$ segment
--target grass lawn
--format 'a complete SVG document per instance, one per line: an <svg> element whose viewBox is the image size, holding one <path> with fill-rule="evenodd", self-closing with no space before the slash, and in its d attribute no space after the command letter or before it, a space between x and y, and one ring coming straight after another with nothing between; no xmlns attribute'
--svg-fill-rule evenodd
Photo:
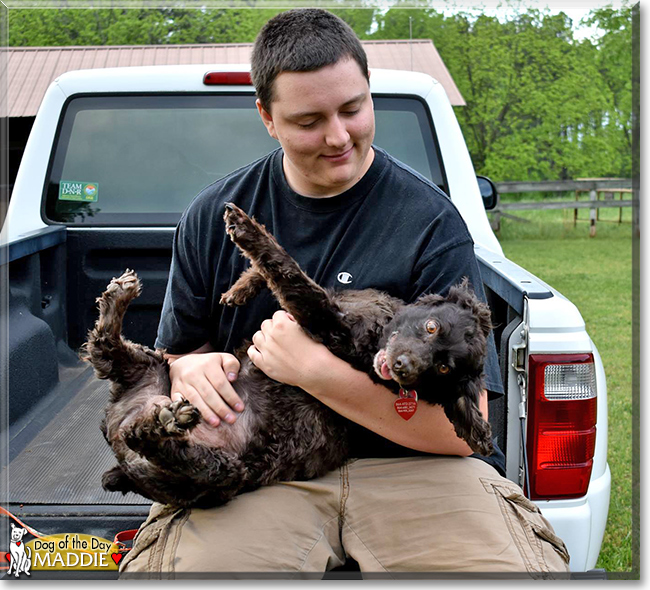
<svg viewBox="0 0 650 590"><path fill-rule="evenodd" d="M506 256L557 289L578 307L585 321L587 330L600 352L607 376L609 413L608 460L612 475L612 486L609 515L601 552L597 566L611 572L632 572L632 246L631 211L628 207L623 214L624 223L597 222L597 236L589 239L589 222L580 220L574 228L573 210L516 212L517 216L529 219L529 224L503 218L498 236ZM601 210L601 219L618 220L619 209ZM580 218L586 220L589 212L582 210Z"/></svg>

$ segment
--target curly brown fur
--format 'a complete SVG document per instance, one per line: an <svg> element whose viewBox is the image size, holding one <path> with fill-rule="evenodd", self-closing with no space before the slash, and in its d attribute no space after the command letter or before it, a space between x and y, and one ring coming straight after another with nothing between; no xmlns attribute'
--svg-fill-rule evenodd
<svg viewBox="0 0 650 590"><path fill-rule="evenodd" d="M300 389L271 380L251 363L243 347L236 353L241 365L234 387L246 406L235 423L209 427L189 402L171 402L168 367L162 353L125 340L121 335L122 321L129 302L140 293L140 282L132 270L113 280L99 299L100 315L84 346L83 357L92 364L98 377L111 380L111 399L101 428L119 463L103 475L104 489L124 492L133 491L159 502L183 506L212 506L225 503L239 493L279 481L316 478L341 465L348 458L347 421ZM412 306L377 290L335 292L321 288L307 276L266 230L233 204L228 204L224 217L228 234L252 265L221 299L223 303L243 305L267 284L280 303L312 338L322 343L353 366L396 392L403 386L416 387L421 400L442 405L459 434L475 451L491 453L490 429L478 410L478 397L483 388L482 373L489 324L489 311L471 292L466 283L452 289L447 297L424 295ZM422 326L433 318L438 324L437 336L422 335ZM404 355L408 353L411 367L406 369ZM442 364L452 369L441 375Z"/></svg>

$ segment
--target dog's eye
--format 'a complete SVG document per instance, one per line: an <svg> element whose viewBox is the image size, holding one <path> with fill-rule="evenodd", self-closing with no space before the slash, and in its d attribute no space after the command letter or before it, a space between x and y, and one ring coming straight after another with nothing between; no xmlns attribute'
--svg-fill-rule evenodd
<svg viewBox="0 0 650 590"><path fill-rule="evenodd" d="M433 320L428 320L425 325L425 328L428 333L433 334L437 332L438 328L438 324Z"/></svg>
<svg viewBox="0 0 650 590"><path fill-rule="evenodd" d="M441 374L447 374L449 373L450 369L447 365L441 364L438 368L438 372Z"/></svg>

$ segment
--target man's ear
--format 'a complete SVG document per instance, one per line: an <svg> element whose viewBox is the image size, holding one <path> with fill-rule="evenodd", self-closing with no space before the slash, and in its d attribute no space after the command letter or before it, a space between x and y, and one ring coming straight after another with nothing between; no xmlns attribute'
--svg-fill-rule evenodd
<svg viewBox="0 0 650 590"><path fill-rule="evenodd" d="M278 140L278 137L275 128L272 116L262 105L261 101L258 98L255 103L262 121L267 129L267 131L272 138Z"/></svg>

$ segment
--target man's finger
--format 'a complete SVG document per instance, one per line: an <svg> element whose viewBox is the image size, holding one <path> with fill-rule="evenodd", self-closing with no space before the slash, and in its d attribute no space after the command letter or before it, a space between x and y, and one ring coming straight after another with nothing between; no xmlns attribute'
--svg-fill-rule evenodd
<svg viewBox="0 0 650 590"><path fill-rule="evenodd" d="M282 310L278 310L273 314L272 319L275 321L282 321L286 319L289 314L286 311Z"/></svg>
<svg viewBox="0 0 650 590"><path fill-rule="evenodd" d="M236 416L232 415L232 419L226 417L234 411L241 412L244 408L244 404L227 377L224 380L224 372L216 368L206 372L206 377L208 381L201 390L205 400L219 416L229 422L234 422Z"/></svg>
<svg viewBox="0 0 650 590"><path fill-rule="evenodd" d="M227 377L230 382L235 381L238 375L240 367L240 363L234 355L228 354L223 354L221 359L223 370Z"/></svg>
<svg viewBox="0 0 650 590"><path fill-rule="evenodd" d="M266 337L262 331L260 330L255 333L252 338L252 341L255 346L258 350L262 347L266 340Z"/></svg>
<svg viewBox="0 0 650 590"><path fill-rule="evenodd" d="M262 359L262 356L259 350L252 344L247 350L247 354L250 360L259 368L259 365Z"/></svg>

